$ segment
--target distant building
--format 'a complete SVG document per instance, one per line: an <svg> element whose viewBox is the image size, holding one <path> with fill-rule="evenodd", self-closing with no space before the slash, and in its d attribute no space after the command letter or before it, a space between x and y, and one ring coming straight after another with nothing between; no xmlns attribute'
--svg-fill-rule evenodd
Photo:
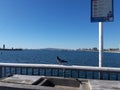
<svg viewBox="0 0 120 90"><path fill-rule="evenodd" d="M91 49L94 51L98 51L99 50L95 47Z"/></svg>
<svg viewBox="0 0 120 90"><path fill-rule="evenodd" d="M5 44L3 44L3 49L5 49Z"/></svg>

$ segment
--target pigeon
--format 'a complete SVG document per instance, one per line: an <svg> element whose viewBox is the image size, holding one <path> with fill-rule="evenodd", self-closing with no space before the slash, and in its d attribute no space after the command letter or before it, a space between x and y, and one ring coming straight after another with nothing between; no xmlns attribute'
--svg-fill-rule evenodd
<svg viewBox="0 0 120 90"><path fill-rule="evenodd" d="M68 63L67 62L69 61L63 60L57 56L57 60L58 64Z"/></svg>

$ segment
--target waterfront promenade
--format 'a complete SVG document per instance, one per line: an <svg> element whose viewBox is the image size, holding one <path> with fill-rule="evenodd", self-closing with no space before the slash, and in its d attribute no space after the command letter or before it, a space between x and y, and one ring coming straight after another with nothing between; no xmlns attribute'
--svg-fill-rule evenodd
<svg viewBox="0 0 120 90"><path fill-rule="evenodd" d="M32 64L14 63L0 63L0 78L1 76L0 83L0 90L61 90L61 88L63 89L64 90L120 90L120 68L100 67L102 68L90 66L82 66L70 65L72 66L53 64ZM38 86L32 85L34 84L30 82L34 82L38 81L36 84ZM50 87L46 86L44 85L50 85ZM39 81L43 81L40 84ZM58 84L60 85L56 85L56 83ZM62 87L61 86L61 82L62 83ZM72 82L74 81L75 83ZM68 87L71 86L73 87ZM39 82L39 86L38 84ZM58 82L60 83L57 83ZM55 84L52 84L53 83ZM67 85L69 86L66 86Z"/></svg>
<svg viewBox="0 0 120 90"><path fill-rule="evenodd" d="M9 77L1 79L0 80L0 90L62 90L60 89L65 90L120 90L120 81L115 81L101 80L85 79L78 79L72 78L56 77L52 77L40 76L24 75L14 75Z"/></svg>

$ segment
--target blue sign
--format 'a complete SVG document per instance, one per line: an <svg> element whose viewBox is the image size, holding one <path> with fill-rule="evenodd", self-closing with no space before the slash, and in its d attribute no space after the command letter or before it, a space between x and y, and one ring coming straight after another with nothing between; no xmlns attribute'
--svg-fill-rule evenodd
<svg viewBox="0 0 120 90"><path fill-rule="evenodd" d="M114 20L113 6L113 0L91 0L91 22L110 22Z"/></svg>

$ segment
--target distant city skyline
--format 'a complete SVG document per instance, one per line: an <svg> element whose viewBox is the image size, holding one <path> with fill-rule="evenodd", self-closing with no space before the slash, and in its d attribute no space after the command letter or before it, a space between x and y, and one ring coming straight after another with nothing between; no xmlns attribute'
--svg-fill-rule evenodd
<svg viewBox="0 0 120 90"><path fill-rule="evenodd" d="M90 17L91 15L90 10L90 6L91 0L0 0L0 46L6 45L6 48L10 48L14 47L19 48L38 49L43 48L56 48L69 49L88 48L97 47L98 49L98 23L91 23ZM114 0L114 22L112 22L104 23L104 48L120 48L120 19L120 0Z"/></svg>

